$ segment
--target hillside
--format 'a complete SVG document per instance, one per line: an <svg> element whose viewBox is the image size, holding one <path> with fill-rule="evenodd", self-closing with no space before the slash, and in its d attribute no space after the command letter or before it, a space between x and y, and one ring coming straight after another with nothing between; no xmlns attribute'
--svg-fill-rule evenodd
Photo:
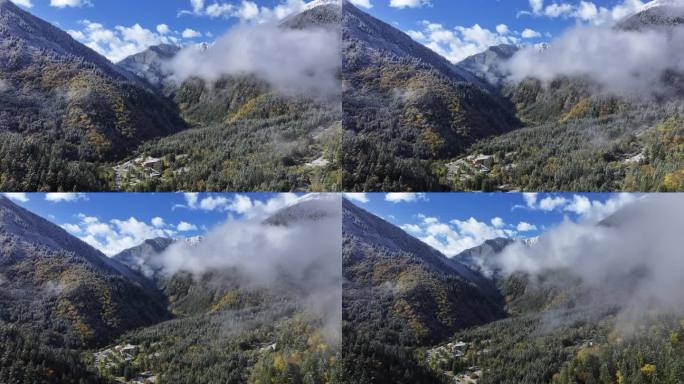
<svg viewBox="0 0 684 384"><path fill-rule="evenodd" d="M161 321L169 317L160 295L148 286L144 278L121 264L108 258L55 225L15 205L3 196L0 200L0 236L4 245L0 265L3 288L0 294L3 302L0 321L3 325L15 324L40 335L50 346L76 348L87 346L102 345L126 331Z"/></svg>
<svg viewBox="0 0 684 384"><path fill-rule="evenodd" d="M73 39L65 32L17 7L10 0L1 0L0 5L0 77L4 85L0 97L0 189L29 191L42 190L100 190L108 188L96 167L98 163L120 159L140 142L182 130L186 126L178 115L175 106L150 89L134 75L112 64L106 59Z"/></svg>
<svg viewBox="0 0 684 384"><path fill-rule="evenodd" d="M377 383L392 382L433 382L434 378L414 360L413 350L418 347L438 344L458 330L490 322L504 316L503 301L492 282L456 261L448 259L437 251L392 225L345 200L343 204L343 256L344 296L343 300L345 372L350 383L360 383L374 376Z"/></svg>
<svg viewBox="0 0 684 384"><path fill-rule="evenodd" d="M137 150L136 159L151 157L160 160L153 172L134 160L120 163L116 169L116 189L128 191L168 191L187 190L232 191L340 191L341 175L340 165L341 111L339 96L319 97L302 93L285 94L257 75L240 73L236 74L217 74L218 80L201 78L197 76L179 80L172 76L165 78L163 90L179 108L181 116L194 128L159 140L148 141ZM320 30L335 32L339 30L339 2L315 2L300 12L287 17L277 26L284 31L294 30L315 33ZM156 53L157 47L125 60L119 64L127 68L138 68L142 76L149 79L159 78L176 56L163 57ZM210 45L198 50L197 56L219 54L221 48ZM135 64L142 59L143 65ZM184 49L197 49L191 46Z"/></svg>
<svg viewBox="0 0 684 384"><path fill-rule="evenodd" d="M485 81L454 65L397 29L363 12L347 1L343 1L342 19L343 38L343 102L345 135L343 140L345 177L343 183L345 190L437 190L441 188L430 167L432 161L456 156L476 140L510 131L519 126L513 107L496 93Z"/></svg>
<svg viewBox="0 0 684 384"><path fill-rule="evenodd" d="M480 141L467 150L467 156L444 163L440 171L447 176L442 179L455 190L598 191L676 191L684 189L684 152L680 144L684 129L681 118L684 107L682 96L682 74L672 70L665 70L652 88L629 93L612 91L589 76L559 76L547 83L534 78L527 78L518 83L506 81L501 92L515 104L518 116L526 124L526 128ZM652 2L643 10L626 18L613 27L614 33L663 33L671 38L682 28L678 17L683 11L667 2ZM484 163L474 163L475 158L488 158ZM505 62L493 67L500 69ZM496 69L491 75L497 77Z"/></svg>
<svg viewBox="0 0 684 384"><path fill-rule="evenodd" d="M339 298L331 297L325 291L339 283L339 276L329 275L339 264L339 229L329 223L340 221L340 201L335 195L308 195L257 223L261 232L273 230L296 234L299 227L314 225L324 229L306 232L325 237L326 244L319 246L304 246L310 255L288 256L287 239L263 249L275 249L283 255L228 254L239 250L226 247L224 258L236 257L236 262L197 271L168 269L169 251L196 258L197 263L211 259L225 233L209 234L199 242L164 239L153 239L113 257L142 270L152 271L157 284L168 299L170 308L176 319L128 333L117 340L117 346L95 352L90 363L102 376L112 378L127 376L175 382L214 383L324 382L342 383L339 370L339 334L339 320L331 320L336 329L330 329L329 318L320 311L333 306L339 308L341 286L334 288ZM239 222L222 230L242 230ZM256 265L249 264L251 259L259 260ZM135 346L123 352L120 347ZM257 267L262 270L258 272L251 271Z"/></svg>

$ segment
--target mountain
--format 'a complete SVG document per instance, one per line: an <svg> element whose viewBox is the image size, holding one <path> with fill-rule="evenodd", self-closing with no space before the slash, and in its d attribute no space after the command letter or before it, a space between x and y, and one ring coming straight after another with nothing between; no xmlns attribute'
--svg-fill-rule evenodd
<svg viewBox="0 0 684 384"><path fill-rule="evenodd" d="M0 78L3 84L0 96L0 171L4 176L0 185L1 190L97 190L106 188L93 164L118 159L129 153L140 142L182 130L185 126L173 105L149 88L133 74L116 66L89 48L76 41L65 32L21 9L8 0L0 0Z"/></svg>
<svg viewBox="0 0 684 384"><path fill-rule="evenodd" d="M495 239L487 240L482 244L464 251L453 257L453 259L467 266L472 270L477 271L490 278L496 275L498 271L498 267L495 263L495 257L509 245L515 242L515 240L508 238L497 238Z"/></svg>
<svg viewBox="0 0 684 384"><path fill-rule="evenodd" d="M145 278L116 261L109 258L50 222L16 205L4 197L0 197L0 237L3 249L0 258L0 273L2 280L0 323L15 324L42 335L49 345L57 347L89 347L105 344L126 331L158 322L168 318L163 299L148 284Z"/></svg>
<svg viewBox="0 0 684 384"><path fill-rule="evenodd" d="M659 28L670 28L676 26L680 26L684 24L684 3L680 0L655 0L648 3L633 15L631 15L620 21L616 26L618 29L630 31L641 31L646 29Z"/></svg>
<svg viewBox="0 0 684 384"><path fill-rule="evenodd" d="M511 58L520 48L514 45L500 44L502 45L492 46L483 52L471 56L458 63L457 66L466 70L495 87L498 88L502 86L508 74L506 70L502 64Z"/></svg>
<svg viewBox="0 0 684 384"><path fill-rule="evenodd" d="M341 107L338 93L322 97L304 92L284 92L263 79L260 73L245 71L228 75L214 74L207 79L195 76L182 80L168 78L162 90L178 106L181 115L193 128L161 139L147 142L139 148L135 158L163 158L161 172L151 172L129 161L118 163L116 177L117 189L129 191L181 190L236 191L340 191L341 175L340 165ZM277 28L286 31L297 29L296 33L303 33L305 29L318 36L331 36L339 31L340 5L330 1L316 1L282 20ZM133 56L120 64L129 68L132 61L135 72L149 79L159 78L156 53L144 52L143 57ZM203 60L202 56L216 57L223 54L221 43L202 47L190 46L183 48L196 50L190 57L197 60Z"/></svg>
<svg viewBox="0 0 684 384"><path fill-rule="evenodd" d="M172 84L168 78L171 74L170 70L164 66L171 59L181 50L181 47L173 44L161 44L147 48L142 52L132 55L117 63L118 66L136 75L145 80L154 87L161 88Z"/></svg>
<svg viewBox="0 0 684 384"><path fill-rule="evenodd" d="M162 272L162 267L155 258L160 254L177 241L173 239L160 237L146 240L140 245L127 249L113 256L113 259L125 265L131 269L140 273L149 278L154 279Z"/></svg>
<svg viewBox="0 0 684 384"><path fill-rule="evenodd" d="M431 174L430 161L452 157L460 153L477 139L507 132L519 126L513 107L496 92L489 84L411 39L408 35L360 10L345 0L342 6L342 65L344 125L345 132L344 147L345 190L437 190L439 181Z"/></svg>
<svg viewBox="0 0 684 384"><path fill-rule="evenodd" d="M395 226L345 200L343 204L343 262L344 290L343 303L345 367L351 382L395 383L400 382L435 382L433 377L412 357L411 351L416 347L438 344L458 330L487 323L505 316L502 298L491 281L457 261L449 259L434 249Z"/></svg>
<svg viewBox="0 0 684 384"><path fill-rule="evenodd" d="M281 26L289 28L302 29L313 27L323 27L325 28L336 27L340 24L341 18L341 4L342 0L314 0L305 5L301 11L287 17L280 23Z"/></svg>

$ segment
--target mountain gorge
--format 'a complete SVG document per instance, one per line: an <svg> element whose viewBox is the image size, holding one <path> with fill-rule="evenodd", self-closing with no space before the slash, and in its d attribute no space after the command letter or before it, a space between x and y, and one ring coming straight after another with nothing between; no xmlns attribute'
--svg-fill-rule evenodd
<svg viewBox="0 0 684 384"><path fill-rule="evenodd" d="M437 382L437 376L411 355L414 349L440 343L458 330L491 322L505 316L503 297L498 292L493 282L457 261L449 259L437 251L394 226L345 200L343 223L343 273L344 277L343 320L345 375L349 383Z"/></svg>
<svg viewBox="0 0 684 384"><path fill-rule="evenodd" d="M248 232L253 239L278 238L281 242L259 248L277 254L257 255L244 243L237 248L222 247L219 243L226 235L217 232L201 239L152 239L109 258L50 222L16 205L4 197L0 198L0 242L4 245L0 263L0 341L0 381L16 383L81 383L191 382L196 383L339 382L339 318L341 291L339 272L340 202L331 196L308 196L256 223L228 223L220 230ZM298 236L310 226L317 226L321 245L308 247L298 239L285 240L282 236ZM171 267L177 255L205 264L201 270ZM296 258L287 254L295 244L302 245Z"/></svg>
<svg viewBox="0 0 684 384"><path fill-rule="evenodd" d="M201 75L180 78L175 74L181 64L173 65L186 50L199 49L201 54L222 55L216 44L182 47L170 45L154 46L115 64L73 39L69 34L21 9L8 0L0 2L0 31L4 36L0 50L2 64L0 96L2 106L0 126L3 144L0 150L0 189L30 191L44 190L63 191L133 190L137 191L216 190L248 191L253 190L338 190L340 181L338 159L341 113L338 100L306 94L285 94L263 79L258 69L231 74L215 73L208 80ZM333 32L338 29L339 5L324 2L314 4L285 19L276 29L298 31L302 34L321 30Z"/></svg>
<svg viewBox="0 0 684 384"><path fill-rule="evenodd" d="M681 34L677 2L652 2L634 15L630 15L612 27L579 26L545 45L524 47L496 46L456 64L451 63L401 32L346 3L343 21L344 149L345 188L352 190L483 190L487 191L536 190L674 191L682 189L681 113L682 106L681 77L675 63L658 77L661 65L644 62L631 78L610 82L610 74L590 64L600 59L600 52L587 52L587 57L560 59L575 46L584 44L570 39L605 39L605 43L652 38L674 49ZM658 84L638 89L621 89L640 82L638 78L654 77ZM581 63L563 73L561 63L576 60ZM551 63L536 70L534 64L539 61ZM594 74L600 72L606 80L596 80ZM533 67L529 75L524 75L524 67ZM545 74L543 78L534 77L535 71ZM676 57L676 53L662 52L669 57Z"/></svg>
<svg viewBox="0 0 684 384"><path fill-rule="evenodd" d="M363 12L347 1L343 1L343 102L345 135L343 140L345 179L343 183L346 190L440 190L439 186L431 176L430 160L454 156L478 139L507 132L519 126L512 105L502 98L485 82L466 70L454 65L395 28Z"/></svg>
<svg viewBox="0 0 684 384"><path fill-rule="evenodd" d="M111 63L106 59L73 39L68 34L20 9L10 1L0 1L0 32L3 36L0 48L0 77L2 81L0 121L2 144L0 151L2 178L0 188L4 190L97 190L105 188L95 164L122 158L134 147L144 141L182 130L186 126L179 117L175 106L154 91L134 75Z"/></svg>
<svg viewBox="0 0 684 384"><path fill-rule="evenodd" d="M677 198L651 196L626 206L598 223L564 224L532 240L493 239L448 259L398 228L348 202L344 203L344 344L343 349L345 376L350 383L607 383L677 383L684 371L680 295L660 288L674 282L663 269L679 268L669 254L674 232L670 229L682 207ZM440 320L452 325L441 333L435 325ZM420 329L432 338L419 339ZM442 296L434 295L440 288L448 292ZM623 247L617 245L626 238L632 239ZM458 296L464 285L468 296ZM590 230L595 236L582 236ZM522 266L541 265L539 269ZM512 265L522 258L525 263Z"/></svg>

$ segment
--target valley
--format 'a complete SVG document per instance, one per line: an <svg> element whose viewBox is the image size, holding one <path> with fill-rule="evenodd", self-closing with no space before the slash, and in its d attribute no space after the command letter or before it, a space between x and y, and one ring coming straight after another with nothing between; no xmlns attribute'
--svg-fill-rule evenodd
<svg viewBox="0 0 684 384"><path fill-rule="evenodd" d="M153 46L115 64L74 39L66 32L34 16L7 0L0 1L0 32L3 38L0 48L0 82L0 191L166 191L189 190L214 191L339 191L341 173L339 163L341 111L338 98L333 92L320 96L309 90L283 92L259 76L247 72L178 77L171 68L175 60L195 48L166 45ZM308 33L336 36L339 10L334 4L322 3L285 18L277 28L304 35ZM222 47L205 44L199 47L205 55L217 55ZM316 68L301 69L312 75L335 77L326 66L316 75ZM152 167L135 160L151 158L158 159Z"/></svg>
<svg viewBox="0 0 684 384"><path fill-rule="evenodd" d="M0 383L261 383L282 382L305 383L342 382L339 371L340 351L339 317L341 294L339 270L339 245L340 199L330 196L304 196L258 222L227 223L202 237L182 238L153 238L109 258L61 228L0 196L0 232L3 248L0 258L0 338ZM241 241L247 240L247 232L256 239L279 238L279 242L260 244L257 249L271 254L255 258L247 243L227 245L224 231L242 231ZM301 235L313 233L321 240L319 245L301 245ZM195 260L186 267L175 266L176 257Z"/></svg>
<svg viewBox="0 0 684 384"><path fill-rule="evenodd" d="M654 83L637 89L618 89L622 85L592 78L592 73L601 71L590 65L599 58L567 58L578 64L566 74L558 56L567 54L563 48L574 31L549 42L532 46L506 44L496 45L458 62L451 62L398 29L372 16L348 1L343 2L343 93L344 129L343 188L352 191L642 191L682 191L682 105L681 71L674 66L662 69L662 73L649 73L648 67L634 69L634 79L648 76ZM626 17L606 32L604 27L594 27L610 40L636 33L661 33L674 48L678 43L682 6L678 3L654 3ZM535 60L560 61L539 70L540 74L557 70L560 74L538 78L531 74L511 73L519 67L534 67ZM591 33L591 26L578 27L576 34ZM449 46L447 36L431 44Z"/></svg>
<svg viewBox="0 0 684 384"><path fill-rule="evenodd" d="M640 261L624 254L605 257L625 260L624 269L602 260L585 266L545 267L536 271L528 269L535 258L554 257L544 250L559 246L556 241L572 242L567 238L577 229L559 228L532 240L496 239L448 258L386 221L345 200L343 258L345 279L343 305L343 353L345 378L351 383L678 383L684 375L683 344L680 337L683 319L678 294L662 291L663 297L651 297L668 278L653 270L672 267L664 242L650 249L649 241L672 242L673 230L662 228L673 223L666 219L656 225L664 234L648 241L639 235L629 243L642 244L642 250L633 253ZM599 223L606 231L627 234L643 225L639 218L651 224L650 215L663 215L663 208L681 212L681 198L651 195L643 201L629 205ZM610 241L600 236L588 242L601 248L600 253L614 251L598 244ZM512 270L506 264L520 257L531 258ZM560 252L560 257L571 258L571 252ZM586 269L587 276L577 275Z"/></svg>

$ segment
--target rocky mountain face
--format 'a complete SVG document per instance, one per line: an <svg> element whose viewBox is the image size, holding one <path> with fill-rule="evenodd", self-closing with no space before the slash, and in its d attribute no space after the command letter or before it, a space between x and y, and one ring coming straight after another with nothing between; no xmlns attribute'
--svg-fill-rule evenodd
<svg viewBox="0 0 684 384"><path fill-rule="evenodd" d="M163 298L146 282L145 278L117 261L110 259L57 226L1 197L0 202L0 237L3 249L0 258L0 274L2 278L0 321L26 327L32 331L42 334L49 344L58 347L79 347L100 345L131 329L156 323L168 318Z"/></svg>
<svg viewBox="0 0 684 384"><path fill-rule="evenodd" d="M414 347L438 344L460 329L488 323L505 316L503 300L493 282L457 261L452 260L393 225L345 200L343 204L343 321L345 371L349 382L359 383L371 381L378 383L404 382L419 383L438 382L438 376L414 358Z"/></svg>
<svg viewBox="0 0 684 384"><path fill-rule="evenodd" d="M501 45L493 46L482 52L469 57L458 63L457 66L464 69L497 88L501 87L505 81L509 71L502 65L508 60L520 49L514 45L503 44Z"/></svg>
<svg viewBox="0 0 684 384"><path fill-rule="evenodd" d="M510 131L518 127L513 108L494 91L489 84L416 42L399 30L363 12L347 1L343 1L342 12L343 44L343 103L345 135L345 153L344 166L347 178L343 181L346 189L389 190L405 190L409 184L416 190L435 190L436 186L417 184L429 160L448 158L457 154L477 139Z"/></svg>
<svg viewBox="0 0 684 384"><path fill-rule="evenodd" d="M167 86L173 85L169 78L172 74L167 66L167 62L173 58L181 50L180 46L169 44L160 44L162 45L153 46L142 52L132 55L117 63L117 66L123 68L128 71L147 81L152 86L162 89Z"/></svg>
<svg viewBox="0 0 684 384"><path fill-rule="evenodd" d="M655 0L646 4L643 9L619 22L616 26L618 29L630 31L640 31L645 29L658 28L670 28L676 26L680 26L684 24L684 2L677 0Z"/></svg>
<svg viewBox="0 0 684 384"><path fill-rule="evenodd" d="M105 187L94 181L97 177L89 163L114 160L122 157L142 141L182 130L185 126L173 105L150 89L133 74L116 66L95 52L71 38L67 33L15 6L11 1L1 0L0 6L0 76L3 85L0 96L0 170L5 175L0 186L3 190L17 190L66 189L91 190ZM16 158L24 151L36 154L27 158Z"/></svg>
<svg viewBox="0 0 684 384"><path fill-rule="evenodd" d="M391 300L383 305L387 315L405 322L415 338L413 342L424 343L434 341L457 329L493 320L503 315L500 305L500 299L493 284L483 276L457 261L449 259L437 251L392 225L345 200L343 204L343 273L351 292L346 298L345 308L351 308L379 293L388 294Z"/></svg>

